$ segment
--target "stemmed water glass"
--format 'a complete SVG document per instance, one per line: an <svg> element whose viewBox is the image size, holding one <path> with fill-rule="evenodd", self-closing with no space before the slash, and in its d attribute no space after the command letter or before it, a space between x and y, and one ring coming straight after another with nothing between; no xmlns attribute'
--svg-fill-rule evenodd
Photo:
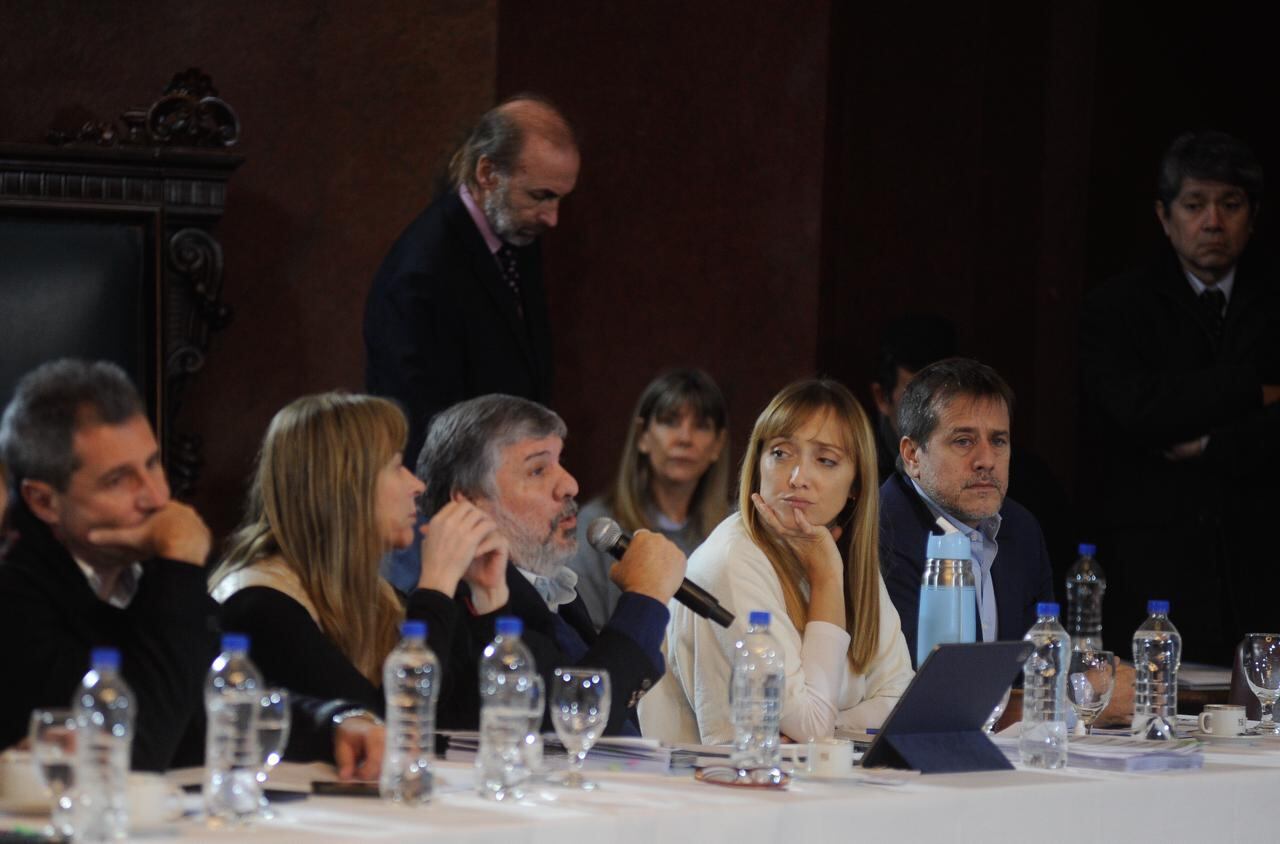
<svg viewBox="0 0 1280 844"><path fill-rule="evenodd" d="M1112 652L1089 648L1072 652L1068 675L1067 691L1070 702L1084 727L1086 735L1091 735L1094 722L1109 703L1114 690L1116 669L1115 658Z"/></svg>
<svg viewBox="0 0 1280 844"><path fill-rule="evenodd" d="M275 817L266 795L266 784L272 770L283 758L291 726L291 714L288 690L276 688L262 689L255 715L256 734L262 759L256 778L262 790L259 805L258 816L263 819Z"/></svg>
<svg viewBox="0 0 1280 844"><path fill-rule="evenodd" d="M1280 694L1280 633L1251 633L1246 636L1243 647L1242 660L1245 678L1250 688L1261 703L1261 717L1257 726L1246 731L1247 735L1280 736L1280 725L1274 720L1273 709Z"/></svg>
<svg viewBox="0 0 1280 844"><path fill-rule="evenodd" d="M569 756L569 769L558 781L566 787L587 790L598 788L597 784L584 778L582 771L587 752L603 731L608 720L611 698L609 674L604 670L585 668L555 668L550 695L550 712L554 727Z"/></svg>
<svg viewBox="0 0 1280 844"><path fill-rule="evenodd" d="M42 780L50 795L51 825L45 831L47 836L62 839L70 839L73 834L73 800L75 740L76 719L69 709L36 709L31 713L29 733L32 756Z"/></svg>

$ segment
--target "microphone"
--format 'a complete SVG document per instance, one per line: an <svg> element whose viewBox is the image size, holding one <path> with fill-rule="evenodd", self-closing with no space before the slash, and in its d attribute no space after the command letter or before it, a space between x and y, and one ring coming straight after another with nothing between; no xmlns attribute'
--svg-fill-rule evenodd
<svg viewBox="0 0 1280 844"><path fill-rule="evenodd" d="M734 620L734 615L720 605L716 598L685 577L674 597L692 611L726 628L730 627ZM607 517L599 517L592 521L587 532L588 543L597 551L608 554L620 561L628 548L631 540L631 535L625 532L615 520Z"/></svg>

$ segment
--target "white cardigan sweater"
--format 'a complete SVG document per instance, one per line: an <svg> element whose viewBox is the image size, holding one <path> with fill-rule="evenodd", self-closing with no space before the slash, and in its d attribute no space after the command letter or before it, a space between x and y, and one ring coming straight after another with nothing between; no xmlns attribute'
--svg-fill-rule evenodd
<svg viewBox="0 0 1280 844"><path fill-rule="evenodd" d="M786 672L785 696L781 720L782 733L797 741L831 736L837 728L879 728L914 675L898 616L880 576L879 648L866 674L853 674L846 657L851 635L839 626L812 620L801 633L786 615L782 586L766 555L748 538L738 513L723 521L689 559L687 577L717 597L737 618L729 630L696 615L674 600L664 645L667 661L667 675L640 701L639 714L643 735L672 744L726 744L734 741L729 695L735 641L742 638L750 611L763 609L771 613L771 633L779 642Z"/></svg>

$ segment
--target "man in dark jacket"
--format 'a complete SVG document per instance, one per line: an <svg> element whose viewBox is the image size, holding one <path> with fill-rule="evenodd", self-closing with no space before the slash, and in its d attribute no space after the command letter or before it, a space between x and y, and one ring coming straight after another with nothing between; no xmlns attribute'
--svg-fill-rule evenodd
<svg viewBox="0 0 1280 844"><path fill-rule="evenodd" d="M970 359L951 358L926 366L908 384L898 405L898 428L901 433L900 470L881 486L881 557L886 586L900 616L909 651L915 659L920 593L928 534L959 531L969 537L973 553L979 641L1020 639L1036 620L1036 603L1055 600L1050 563L1040 526L1034 516L1006 495L1011 447L1012 390L993 369Z"/></svg>
<svg viewBox="0 0 1280 844"><path fill-rule="evenodd" d="M401 234L382 263L368 296L364 322L367 390L399 401L409 418L405 463L415 460L432 416L460 400L490 393L503 393L549 403L552 383L551 341L538 238L557 224L560 202L576 185L580 159L571 126L552 105L527 94L504 102L484 115L451 161L448 188Z"/></svg>
<svg viewBox="0 0 1280 844"><path fill-rule="evenodd" d="M476 564L460 579L438 589L440 622L430 626L449 632L447 640L433 636L433 648L447 653L439 715L440 725L475 729L479 715L477 668L481 649L492 639L497 616L516 615L524 622L523 640L531 649L538 669L547 677L557 665L606 669L611 677L612 700L607 733L635 732L633 717L637 701L666 671L660 648L669 614L666 606L683 580L686 560L675 545L660 535L640 530L610 576L624 591L610 619L597 634L584 603L575 590L576 576L567 564L576 551L577 482L559 462L567 429L560 417L541 405L513 396L492 395L462 402L435 417L418 463L418 474L428 487L422 498L422 514L429 519L452 501L469 501L490 516L506 540L511 562L505 566ZM456 602L442 600L456 587Z"/></svg>
<svg viewBox="0 0 1280 844"><path fill-rule="evenodd" d="M203 682L217 650L214 605L207 593L203 568L210 549L210 533L194 509L171 499L156 440L139 395L122 370L112 364L64 360L43 365L21 379L0 423L0 455L10 468L17 493L9 511L16 537L0 565L0 640L5 641L5 674L15 679L0 697L0 748L22 739L33 707L67 706L88 667L91 648L110 645L122 653L121 671L133 694L137 713L132 764L138 769L163 770L171 766L201 764L204 747ZM370 724L343 723L337 730L331 719L352 709L343 703L302 700L294 708L299 728L286 753L296 758L339 757L348 776L356 773L355 759L364 758L361 774L375 773L381 757L381 730Z"/></svg>
<svg viewBox="0 0 1280 844"><path fill-rule="evenodd" d="M1270 587L1273 555L1269 527L1280 504L1276 475L1280 462L1280 294L1273 269L1248 245L1262 200L1263 171L1251 152L1237 140L1216 131L1180 135L1167 151L1160 170L1155 212L1171 247L1148 267L1101 284L1087 299L1081 325L1082 408L1096 465L1084 467L1094 517L1100 528L1098 550L1109 577L1106 622L1123 641L1143 619L1148 598L1169 599L1172 617L1183 633L1183 659L1230 665L1234 646L1249 631L1276 627Z"/></svg>

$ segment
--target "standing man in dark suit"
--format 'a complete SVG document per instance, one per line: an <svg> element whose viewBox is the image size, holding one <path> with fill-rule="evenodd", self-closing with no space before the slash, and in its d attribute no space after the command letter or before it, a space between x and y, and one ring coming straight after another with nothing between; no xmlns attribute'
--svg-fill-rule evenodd
<svg viewBox="0 0 1280 844"><path fill-rule="evenodd" d="M951 358L926 366L909 382L898 405L899 470L881 486L881 557L887 588L900 617L910 653L915 656L920 592L929 533L961 532L970 538L975 564L979 639L985 641L1020 639L1036 620L1036 603L1055 600L1050 563L1040 526L1032 514L1006 495L1011 448L1010 419L1014 399L1012 391L996 371L971 359Z"/></svg>
<svg viewBox="0 0 1280 844"><path fill-rule="evenodd" d="M1280 404L1280 291L1274 272L1248 244L1262 201L1263 169L1244 144L1218 131L1178 136L1161 162L1155 212L1171 247L1146 269L1113 279L1090 294L1082 317L1081 358L1084 412L1090 443L1084 453L1097 455L1099 466L1087 468L1100 535L1098 545L1109 575L1107 621L1125 635L1142 621L1147 598L1170 599L1172 616L1183 633L1183 659L1228 665L1235 645L1247 631L1277 626L1270 585L1275 556L1269 532L1280 504Z"/></svg>
<svg viewBox="0 0 1280 844"><path fill-rule="evenodd" d="M410 423L405 462L415 460L432 416L462 399L497 392L549 402L552 383L551 341L538 238L557 224L560 201L575 188L580 157L573 131L563 116L549 103L534 96L519 96L485 113L450 163L450 189L435 199L396 241L377 274L367 300L364 327L367 390L400 401Z"/></svg>
<svg viewBox="0 0 1280 844"><path fill-rule="evenodd" d="M516 615L524 622L523 640L531 649L538 669L547 677L557 665L603 668L611 675L612 704L606 733L636 733L633 709L640 698L666 671L661 647L669 614L667 606L683 579L686 560L675 545L659 534L638 530L624 557L612 568L611 577L623 591L614 611L598 634L576 586L577 576L567 565L576 553L577 482L559 462L567 429L558 415L534 402L510 396L492 395L461 402L434 418L416 469L426 488L420 507L428 519L452 500L468 500L494 519L509 544L510 561L504 574L473 566L458 587L451 617L441 621L467 629L465 635L452 635L451 651L441 661L456 669L452 678L446 674L439 715L440 726L476 729L479 713L477 666L483 647L493 638L497 616Z"/></svg>

